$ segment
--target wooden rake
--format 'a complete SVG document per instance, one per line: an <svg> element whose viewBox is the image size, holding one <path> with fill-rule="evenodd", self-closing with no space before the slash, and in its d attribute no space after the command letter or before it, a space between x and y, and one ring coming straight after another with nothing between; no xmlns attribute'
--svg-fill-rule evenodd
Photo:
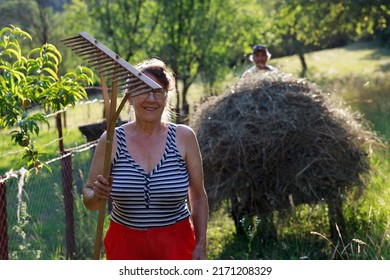
<svg viewBox="0 0 390 280"><path fill-rule="evenodd" d="M104 111L107 127L106 136L107 138L105 148L103 176L108 179L110 175L112 146L114 133L117 120L121 111L126 103L129 97L137 96L139 95L162 90L161 86L139 71L134 67L119 56L85 32L82 32L77 35L67 38L61 40L64 44L89 63L91 67L96 67L100 75L104 102ZM104 219L106 206L106 201L101 201L100 203L93 258L96 260L100 259ZM117 109L117 94L118 88L122 88L125 94L120 104Z"/></svg>

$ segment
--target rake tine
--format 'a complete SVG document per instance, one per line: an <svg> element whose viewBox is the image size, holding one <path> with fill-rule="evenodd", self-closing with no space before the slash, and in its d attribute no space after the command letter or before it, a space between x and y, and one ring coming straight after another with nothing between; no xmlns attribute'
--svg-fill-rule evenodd
<svg viewBox="0 0 390 280"><path fill-rule="evenodd" d="M87 41L83 41L79 40L81 41L76 41L65 43L66 46L72 49L73 49L78 46L86 46L93 45L89 42Z"/></svg>
<svg viewBox="0 0 390 280"><path fill-rule="evenodd" d="M130 84L131 83L138 81L140 80L135 77L131 77L127 79L126 82Z"/></svg>
<svg viewBox="0 0 390 280"><path fill-rule="evenodd" d="M89 54L79 55L82 59L87 61L90 62L92 61L93 63L96 59L97 62L97 59L100 59L105 56L99 52L95 52L94 54Z"/></svg>
<svg viewBox="0 0 390 280"><path fill-rule="evenodd" d="M63 42L64 43L78 39L82 39L82 37L79 33L78 35L76 35L66 38L60 40L60 42Z"/></svg>
<svg viewBox="0 0 390 280"><path fill-rule="evenodd" d="M124 89L129 89L131 90L133 88L138 87L138 86L143 84L142 81L135 82L130 84L126 81L125 82L120 85L122 85Z"/></svg>
<svg viewBox="0 0 390 280"><path fill-rule="evenodd" d="M136 92L132 91L135 93L129 92L127 92L126 95L128 95L130 98L139 96L145 94L149 93L153 91L153 89L149 88L146 89L142 91Z"/></svg>
<svg viewBox="0 0 390 280"><path fill-rule="evenodd" d="M118 81L117 83L118 87L122 87L121 88L125 87L128 83L125 79L124 81Z"/></svg>
<svg viewBox="0 0 390 280"><path fill-rule="evenodd" d="M131 84L134 84L139 82L139 80L134 78L130 78L132 79L128 79L120 83L120 84L122 87L122 89L124 89L128 87L131 87Z"/></svg>
<svg viewBox="0 0 390 280"><path fill-rule="evenodd" d="M80 46L71 47L70 49L76 53L80 50L83 50L92 49L93 46L91 45L80 45L82 46L78 45Z"/></svg>
<svg viewBox="0 0 390 280"><path fill-rule="evenodd" d="M129 85L128 79L127 79L123 81L119 83L118 82L118 86L124 86ZM136 81L138 82L134 82L130 84L138 84L136 85L141 84L142 84L142 81Z"/></svg>
<svg viewBox="0 0 390 280"><path fill-rule="evenodd" d="M97 55L95 54L101 53L101 51L95 48L91 49L89 49L77 51L75 53L80 56L91 55L91 54L93 55Z"/></svg>
<svg viewBox="0 0 390 280"><path fill-rule="evenodd" d="M112 65L114 62L109 58L105 58L101 59L94 60L94 61L92 64L89 60L88 62L88 64L89 62L91 67L95 67L99 65L104 66L102 65L109 66L106 64Z"/></svg>
<svg viewBox="0 0 390 280"><path fill-rule="evenodd" d="M97 57L101 56L102 55L98 52L94 51L94 53L88 53L78 54L78 56L80 56L83 60L87 60L88 61Z"/></svg>
<svg viewBox="0 0 390 280"><path fill-rule="evenodd" d="M92 43L88 42L84 42L86 43L84 45L80 45L72 48L76 51L77 51L77 53L81 51L81 52L83 51L94 50L92 49L99 51L101 51L97 48Z"/></svg>
<svg viewBox="0 0 390 280"><path fill-rule="evenodd" d="M127 83L125 82L121 82L121 80L119 84L118 81L112 81L112 79L110 84L112 84L116 83L118 87L121 87L125 85Z"/></svg>
<svg viewBox="0 0 390 280"><path fill-rule="evenodd" d="M117 63L115 63L115 65L104 69L104 70L101 71L104 72L108 72L113 70L116 69L122 72L124 71L128 72L127 69L119 68L118 66L120 65Z"/></svg>
<svg viewBox="0 0 390 280"><path fill-rule="evenodd" d="M118 64L115 64L116 69L115 69L110 72L104 72L104 75L113 79L113 83L114 82L120 79L127 78L128 78L127 72L123 69L119 68Z"/></svg>
<svg viewBox="0 0 390 280"><path fill-rule="evenodd" d="M84 38L80 37L78 37L80 38L76 38L71 40L66 41L62 41L63 44L67 46L70 46L78 43L85 42L83 43L88 42L82 39Z"/></svg>
<svg viewBox="0 0 390 280"><path fill-rule="evenodd" d="M81 41L87 41L81 36L83 35L79 34L74 36L66 38L65 38L61 40L59 40L65 44L70 42Z"/></svg>
<svg viewBox="0 0 390 280"><path fill-rule="evenodd" d="M113 60L109 57L105 56L105 54L103 53L99 53L95 56L94 57L94 58L87 61L89 63L93 63L100 60ZM85 61L85 58L84 59Z"/></svg>
<svg viewBox="0 0 390 280"><path fill-rule="evenodd" d="M96 55L93 59L87 60L87 62L92 64L100 61L111 61L113 60L109 57L107 57L103 54L100 54Z"/></svg>
<svg viewBox="0 0 390 280"><path fill-rule="evenodd" d="M89 61L98 57L99 57L99 55L97 52L96 54L80 55L78 56L81 58L85 61Z"/></svg>
<svg viewBox="0 0 390 280"><path fill-rule="evenodd" d="M103 67L109 66L112 65L112 61L99 61L101 62L97 62L92 65L92 64L89 66L97 68L100 74L102 70L103 72Z"/></svg>
<svg viewBox="0 0 390 280"><path fill-rule="evenodd" d="M133 85L126 86L123 88L127 91L125 92L130 92L130 94L132 93L136 93L141 90L143 90L148 87L144 84L140 84L142 85L137 85L133 86ZM152 88L151 90L153 90Z"/></svg>
<svg viewBox="0 0 390 280"><path fill-rule="evenodd" d="M130 82L128 78L126 81L125 81L127 85L124 86L124 88L129 88L134 86L135 85L140 85L138 84L145 86L145 87L149 86L147 85L140 80L134 80Z"/></svg>
<svg viewBox="0 0 390 280"><path fill-rule="evenodd" d="M128 78L127 72L126 69L118 69L118 64L115 64L114 70L111 70L111 72L106 72L106 70L103 70L103 74L104 73L106 77L114 77L114 80L117 80L119 76L120 77L123 77ZM112 68L111 66L110 68Z"/></svg>
<svg viewBox="0 0 390 280"><path fill-rule="evenodd" d="M123 78L119 79L112 79L112 83L116 83L120 85L118 86L124 86L122 85L126 84L126 78Z"/></svg>
<svg viewBox="0 0 390 280"><path fill-rule="evenodd" d="M81 36L80 38L75 39L63 42L64 45L69 46L70 46L81 43L85 43L88 41L82 40Z"/></svg>
<svg viewBox="0 0 390 280"><path fill-rule="evenodd" d="M127 86L123 87L124 92L129 93L131 97L132 96L137 96L139 92L147 90L148 88L142 85L138 86ZM137 95L134 95L135 94Z"/></svg>

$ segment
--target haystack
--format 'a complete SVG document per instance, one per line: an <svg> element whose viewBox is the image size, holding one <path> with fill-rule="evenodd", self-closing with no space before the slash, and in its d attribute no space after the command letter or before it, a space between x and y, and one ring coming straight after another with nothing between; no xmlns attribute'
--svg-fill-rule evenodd
<svg viewBox="0 0 390 280"><path fill-rule="evenodd" d="M211 98L198 107L191 124L197 135L204 163L205 183L209 198L211 209L217 208L222 201L229 200L238 205L240 211L249 214L265 214L275 210L279 210L305 203L313 203L340 198L351 188L363 188L370 169L369 155L373 145L377 144L379 140L361 116L332 101L318 86L305 80L282 74L274 74L255 79L241 80L237 85L223 95Z"/></svg>

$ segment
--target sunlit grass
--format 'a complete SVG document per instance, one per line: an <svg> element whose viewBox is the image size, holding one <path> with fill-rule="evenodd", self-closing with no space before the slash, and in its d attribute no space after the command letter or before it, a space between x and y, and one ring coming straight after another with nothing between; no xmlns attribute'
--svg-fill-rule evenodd
<svg viewBox="0 0 390 280"><path fill-rule="evenodd" d="M338 79L350 76L351 75L362 77L371 77L389 70L390 58L390 49L382 47L372 43L357 43L344 47L324 50L306 54L305 57L308 68L308 78L312 80L318 80L322 78L331 79ZM274 65L281 71L295 75L299 75L301 71L301 65L298 56L288 56L290 57L275 58L270 60L270 64Z"/></svg>

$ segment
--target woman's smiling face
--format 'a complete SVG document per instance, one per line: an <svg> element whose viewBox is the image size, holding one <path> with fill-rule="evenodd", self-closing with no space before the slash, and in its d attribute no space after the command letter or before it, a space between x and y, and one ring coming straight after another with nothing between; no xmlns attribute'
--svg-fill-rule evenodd
<svg viewBox="0 0 390 280"><path fill-rule="evenodd" d="M163 97L157 96L154 92L150 92L134 97L130 97L130 101L133 106L136 118L136 119L148 122L154 122L161 121L162 115L164 111L166 104L167 98L166 93ZM145 72L145 76L146 75L157 83L161 85L156 77L152 73Z"/></svg>

